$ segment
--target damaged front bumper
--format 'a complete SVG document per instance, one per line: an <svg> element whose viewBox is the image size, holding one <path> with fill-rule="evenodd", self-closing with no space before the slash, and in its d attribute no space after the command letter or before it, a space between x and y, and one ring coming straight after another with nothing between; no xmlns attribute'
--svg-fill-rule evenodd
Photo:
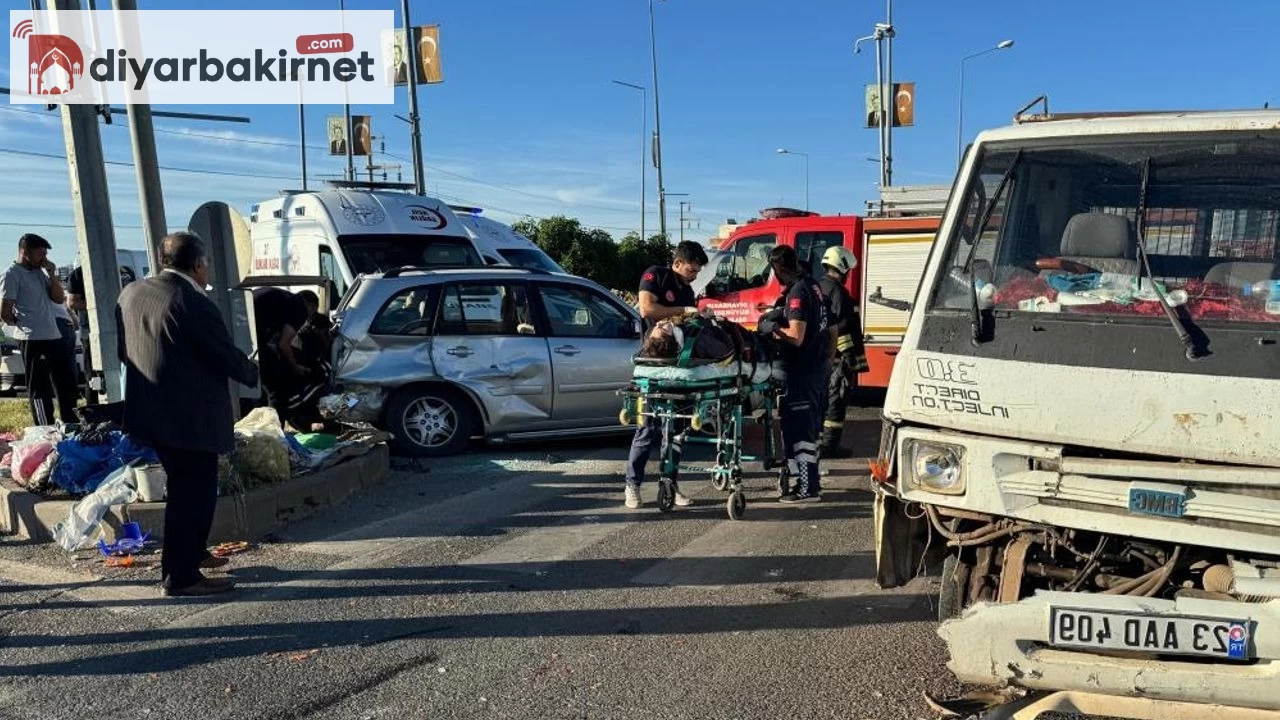
<svg viewBox="0 0 1280 720"><path fill-rule="evenodd" d="M1062 690L1262 709L1280 709L1280 600L1257 604L1190 598L1172 600L1055 592L1043 592L1014 604L981 603L968 609L960 618L943 623L938 632L947 644L951 659L948 666L961 682L977 684L1010 685L1035 690ZM1180 659L1132 653L1104 654L1087 650L1061 649L1050 646L1052 607L1160 618L1236 618L1250 623L1250 661L1238 662L1188 657Z"/></svg>

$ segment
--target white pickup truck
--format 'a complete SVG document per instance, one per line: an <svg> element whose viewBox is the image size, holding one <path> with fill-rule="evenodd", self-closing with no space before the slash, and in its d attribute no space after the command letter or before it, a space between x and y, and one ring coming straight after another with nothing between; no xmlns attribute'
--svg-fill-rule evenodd
<svg viewBox="0 0 1280 720"><path fill-rule="evenodd" d="M903 584L930 563L941 563L940 629L960 681L1007 688L997 699L1030 708L1070 707L1124 717L1260 717L1280 708L1280 280L1280 111L1022 116L1013 126L982 133L966 156L920 288L887 393L880 455L875 463L878 580L884 586Z"/></svg>

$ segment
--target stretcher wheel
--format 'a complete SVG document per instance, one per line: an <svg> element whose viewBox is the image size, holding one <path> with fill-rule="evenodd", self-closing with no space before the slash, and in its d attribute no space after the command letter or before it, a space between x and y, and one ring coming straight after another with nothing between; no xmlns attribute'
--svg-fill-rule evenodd
<svg viewBox="0 0 1280 720"><path fill-rule="evenodd" d="M671 512L674 506L674 499L675 492L671 482L667 479L659 480L657 496L657 505L660 512L665 513Z"/></svg>
<svg viewBox="0 0 1280 720"><path fill-rule="evenodd" d="M733 520L740 520L744 516L746 508L746 499L744 494L739 490L735 490L729 497L726 504L729 518Z"/></svg>
<svg viewBox="0 0 1280 720"><path fill-rule="evenodd" d="M633 418L630 412L624 407L619 413L619 423L624 426L631 425L633 421Z"/></svg>
<svg viewBox="0 0 1280 720"><path fill-rule="evenodd" d="M703 418L696 410L690 420L690 426L693 431L700 432L703 427Z"/></svg>
<svg viewBox="0 0 1280 720"><path fill-rule="evenodd" d="M712 484L714 488L719 491L723 491L727 489L729 485L729 476L727 471L718 471L713 474Z"/></svg>

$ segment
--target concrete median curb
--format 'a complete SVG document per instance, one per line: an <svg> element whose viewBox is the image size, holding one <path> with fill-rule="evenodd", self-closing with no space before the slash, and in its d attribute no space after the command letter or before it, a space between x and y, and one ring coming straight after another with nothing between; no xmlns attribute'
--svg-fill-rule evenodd
<svg viewBox="0 0 1280 720"><path fill-rule="evenodd" d="M321 471L296 477L287 482L255 489L242 496L221 496L218 501L209 542L214 543L238 540L257 540L290 524L342 503L361 488L381 483L390 472L390 454L386 444L379 444L363 455L355 456ZM53 528L66 517L76 501L48 499L22 489L10 480L0 480L0 532L37 542L51 542ZM124 522L136 522L155 539L163 538L165 502L152 502L113 506L105 517L103 526L109 540L114 540L116 530Z"/></svg>

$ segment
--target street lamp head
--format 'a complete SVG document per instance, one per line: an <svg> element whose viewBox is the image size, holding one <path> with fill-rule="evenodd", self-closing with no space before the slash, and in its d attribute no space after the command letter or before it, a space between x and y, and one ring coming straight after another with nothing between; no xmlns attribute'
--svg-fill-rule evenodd
<svg viewBox="0 0 1280 720"><path fill-rule="evenodd" d="M1006 49L1011 48L1014 44L1014 40L1009 39L999 42L995 49Z"/></svg>

